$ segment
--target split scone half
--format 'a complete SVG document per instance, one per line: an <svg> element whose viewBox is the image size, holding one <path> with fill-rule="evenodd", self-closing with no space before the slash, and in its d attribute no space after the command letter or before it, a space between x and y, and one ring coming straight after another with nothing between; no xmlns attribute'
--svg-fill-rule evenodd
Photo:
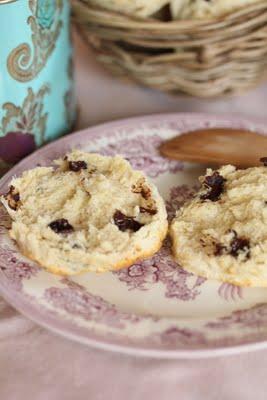
<svg viewBox="0 0 267 400"><path fill-rule="evenodd" d="M10 235L17 243L22 253L53 273L65 275L73 275L88 271L103 272L127 267L139 260L150 256L159 250L167 232L167 216L164 202L157 189L145 176L142 172L133 170L129 163L121 157L109 157L78 151L74 151L55 162L58 168L40 167L24 172L22 176L11 181L9 191L1 200L13 220Z"/></svg>
<svg viewBox="0 0 267 400"><path fill-rule="evenodd" d="M173 19L183 19L192 20L199 19L210 19L222 16L245 8L261 1L262 0L170 0L170 6L171 12Z"/></svg>
<svg viewBox="0 0 267 400"><path fill-rule="evenodd" d="M202 186L195 198L178 211L176 217L171 224L170 233L172 239L174 257L185 270L207 278L218 280L241 286L248 286L263 287L267 286L267 166L239 170L229 165L223 167L217 171L208 170L206 176L200 178ZM267 159L263 158L267 164Z"/></svg>
<svg viewBox="0 0 267 400"><path fill-rule="evenodd" d="M87 0L88 3L94 5L111 10L128 14L131 14L137 16L146 17L152 15L161 9L165 5L169 3L169 0Z"/></svg>

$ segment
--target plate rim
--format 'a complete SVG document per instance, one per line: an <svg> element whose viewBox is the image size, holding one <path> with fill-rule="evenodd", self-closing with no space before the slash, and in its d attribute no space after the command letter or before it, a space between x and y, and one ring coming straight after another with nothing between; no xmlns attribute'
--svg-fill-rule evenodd
<svg viewBox="0 0 267 400"><path fill-rule="evenodd" d="M127 344L118 344L108 340L100 335L95 337L91 331L88 337L70 332L64 328L65 322L58 319L57 317L36 308L31 302L27 302L19 292L16 293L17 297L13 297L4 283L0 281L0 293L7 302L22 314L48 330L79 343L85 344L91 347L129 355L162 359L197 359L231 355L260 350L267 348L267 340L255 341L250 343L238 344L227 346L219 346L215 348L199 349L181 349L177 350L171 349L164 350L156 348L145 348L141 345ZM132 126L136 123L155 122L164 120L167 122L175 119L179 119L191 117L193 119L217 119L226 119L231 122L232 121L241 120L248 123L253 122L260 124L267 123L264 119L253 117L244 117L240 115L208 113L198 113L185 112L181 113L159 113L122 119L118 119L110 122L103 123L74 132L48 144L37 150L25 158L17 164L0 179L0 187L14 175L15 171L29 161L32 157L36 158L39 154L47 153L56 144L63 144L75 136L83 136L85 132L90 136L90 132L101 135L101 131L108 129L114 129L117 127ZM45 314L45 323L42 319L41 314Z"/></svg>
<svg viewBox="0 0 267 400"><path fill-rule="evenodd" d="M26 302L22 295L18 294L17 298L13 298L9 292L0 282L0 292L2 297L12 306L23 315L40 326L55 334L84 345L94 348L127 355L158 359L195 359L214 358L224 356L228 356L262 350L267 348L267 340L230 346L221 346L214 348L207 349L177 350L164 350L153 348L148 349L141 346L132 344L128 345L122 344L114 344L112 341L108 342L106 338L101 339L101 336L94 338L92 333L90 332L91 338L80 335L76 335L64 329L65 321L61 321L55 316L45 313L43 310L37 309L30 303ZM46 322L42 321L41 314L45 314Z"/></svg>

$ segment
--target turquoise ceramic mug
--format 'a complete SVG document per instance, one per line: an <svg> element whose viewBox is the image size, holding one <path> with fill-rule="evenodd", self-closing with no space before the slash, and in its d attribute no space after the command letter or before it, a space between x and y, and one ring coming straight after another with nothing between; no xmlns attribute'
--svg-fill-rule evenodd
<svg viewBox="0 0 267 400"><path fill-rule="evenodd" d="M70 36L70 6L68 0L0 0L0 25L1 29L0 62L0 172L8 168L31 152L37 147L57 137L70 131L74 122L76 110L72 71L72 50Z"/></svg>

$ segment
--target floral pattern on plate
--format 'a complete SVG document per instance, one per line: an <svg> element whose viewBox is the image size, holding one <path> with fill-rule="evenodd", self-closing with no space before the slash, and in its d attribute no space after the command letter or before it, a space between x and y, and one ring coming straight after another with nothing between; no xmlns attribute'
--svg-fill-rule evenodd
<svg viewBox="0 0 267 400"><path fill-rule="evenodd" d="M120 281L125 283L130 290L138 289L139 290L148 290L152 284L160 282L165 286L165 296L168 298L176 298L183 301L195 300L200 293L200 286L207 280L204 278L198 277L185 271L174 262L171 256L170 245L169 240L166 240L161 250L156 255L149 259L133 265L129 268L120 270L114 273ZM193 279L193 283L188 282Z"/></svg>
<svg viewBox="0 0 267 400"><path fill-rule="evenodd" d="M183 163L167 159L160 156L158 149L162 142L162 138L156 134L148 138L144 136L139 135L132 138L124 138L108 145L99 151L105 155L112 156L118 154L122 154L125 158L129 160L133 168L143 170L148 175L153 178L157 177L165 172L174 173L183 169Z"/></svg>
<svg viewBox="0 0 267 400"><path fill-rule="evenodd" d="M105 301L99 296L95 296L91 294L82 286L68 279L63 279L64 288L51 287L45 291L44 297L57 309L64 309L68 314L82 317L83 319L102 323L119 328L123 328L123 321L125 320L134 322L138 322L138 316L131 315L118 312L115 306Z"/></svg>
<svg viewBox="0 0 267 400"><path fill-rule="evenodd" d="M256 346L267 347L267 299L264 289L242 289L229 285L204 280L186 272L177 266L171 258L168 239L160 251L153 257L119 272L100 275L88 274L70 279L63 279L44 271L33 262L22 256L8 234L10 222L4 209L0 207L0 289L5 298L15 307L36 321L55 331L84 343L108 349L143 355L173 357L195 357L204 355L227 354L229 350L239 352L241 347L247 349ZM129 159L133 166L142 169L153 178L167 198L166 203L170 219L185 200L193 196L196 180L191 174L190 166L163 159L158 152L158 147L161 142L185 131L206 127L237 127L254 130L267 135L267 126L258 122L206 115L190 114L163 115L117 122L83 131L64 138L40 150L23 161L0 180L0 193L5 193L11 177L39 164L44 165L50 164L51 160L74 147L82 148L87 151L100 151L105 154L113 155L119 152ZM199 174L203 172L199 167Z"/></svg>

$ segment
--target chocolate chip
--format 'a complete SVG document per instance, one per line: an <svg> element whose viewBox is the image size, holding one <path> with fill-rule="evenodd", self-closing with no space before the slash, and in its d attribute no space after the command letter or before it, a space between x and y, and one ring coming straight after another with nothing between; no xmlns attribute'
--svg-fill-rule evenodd
<svg viewBox="0 0 267 400"><path fill-rule="evenodd" d="M129 217L122 213L122 212L118 210L114 213L113 217L115 225L123 232L128 231L126 230L131 230L135 232L139 230L143 225L137 221L132 217Z"/></svg>
<svg viewBox="0 0 267 400"><path fill-rule="evenodd" d="M66 219L62 218L63 219L59 219L52 222L48 225L55 233L69 233L73 232L74 229L70 223Z"/></svg>
<svg viewBox="0 0 267 400"><path fill-rule="evenodd" d="M231 249L230 250L230 254L235 257L238 257L239 254L243 252L247 252L246 257L249 258L250 258L250 250L249 252L250 247L250 243L249 239L242 237L238 238L237 236L233 238L230 244Z"/></svg>
<svg viewBox="0 0 267 400"><path fill-rule="evenodd" d="M267 157L262 157L261 159L260 157L260 162L263 163L264 166L267 166Z"/></svg>
<svg viewBox="0 0 267 400"><path fill-rule="evenodd" d="M250 241L246 238L242 237L238 237L237 233L235 230L231 230L228 232L233 234L233 238L230 243L231 244L227 247L220 243L214 243L215 247L214 254L216 256L220 256L224 254L228 254L232 256L237 258L242 252L246 253L246 258L249 259L250 257Z"/></svg>
<svg viewBox="0 0 267 400"><path fill-rule="evenodd" d="M87 163L84 161L70 161L68 162L69 166L69 170L74 172L78 172L83 169L87 169Z"/></svg>
<svg viewBox="0 0 267 400"><path fill-rule="evenodd" d="M20 195L18 191L16 191L15 187L11 185L8 192L4 197L8 202L8 206L12 209L16 211L18 208L20 204Z"/></svg>
<svg viewBox="0 0 267 400"><path fill-rule="evenodd" d="M208 189L208 192L199 197L203 200L210 200L214 202L219 200L219 199L225 188L224 189L225 178L220 175L216 170L212 175L208 176L206 176L204 182L203 181L204 186Z"/></svg>
<svg viewBox="0 0 267 400"><path fill-rule="evenodd" d="M12 197L15 202L19 202L20 201L20 197L19 193L15 193L17 194L13 194Z"/></svg>
<svg viewBox="0 0 267 400"><path fill-rule="evenodd" d="M156 215L157 213L157 209L153 209L142 207L140 207L140 213L147 213L151 215Z"/></svg>

